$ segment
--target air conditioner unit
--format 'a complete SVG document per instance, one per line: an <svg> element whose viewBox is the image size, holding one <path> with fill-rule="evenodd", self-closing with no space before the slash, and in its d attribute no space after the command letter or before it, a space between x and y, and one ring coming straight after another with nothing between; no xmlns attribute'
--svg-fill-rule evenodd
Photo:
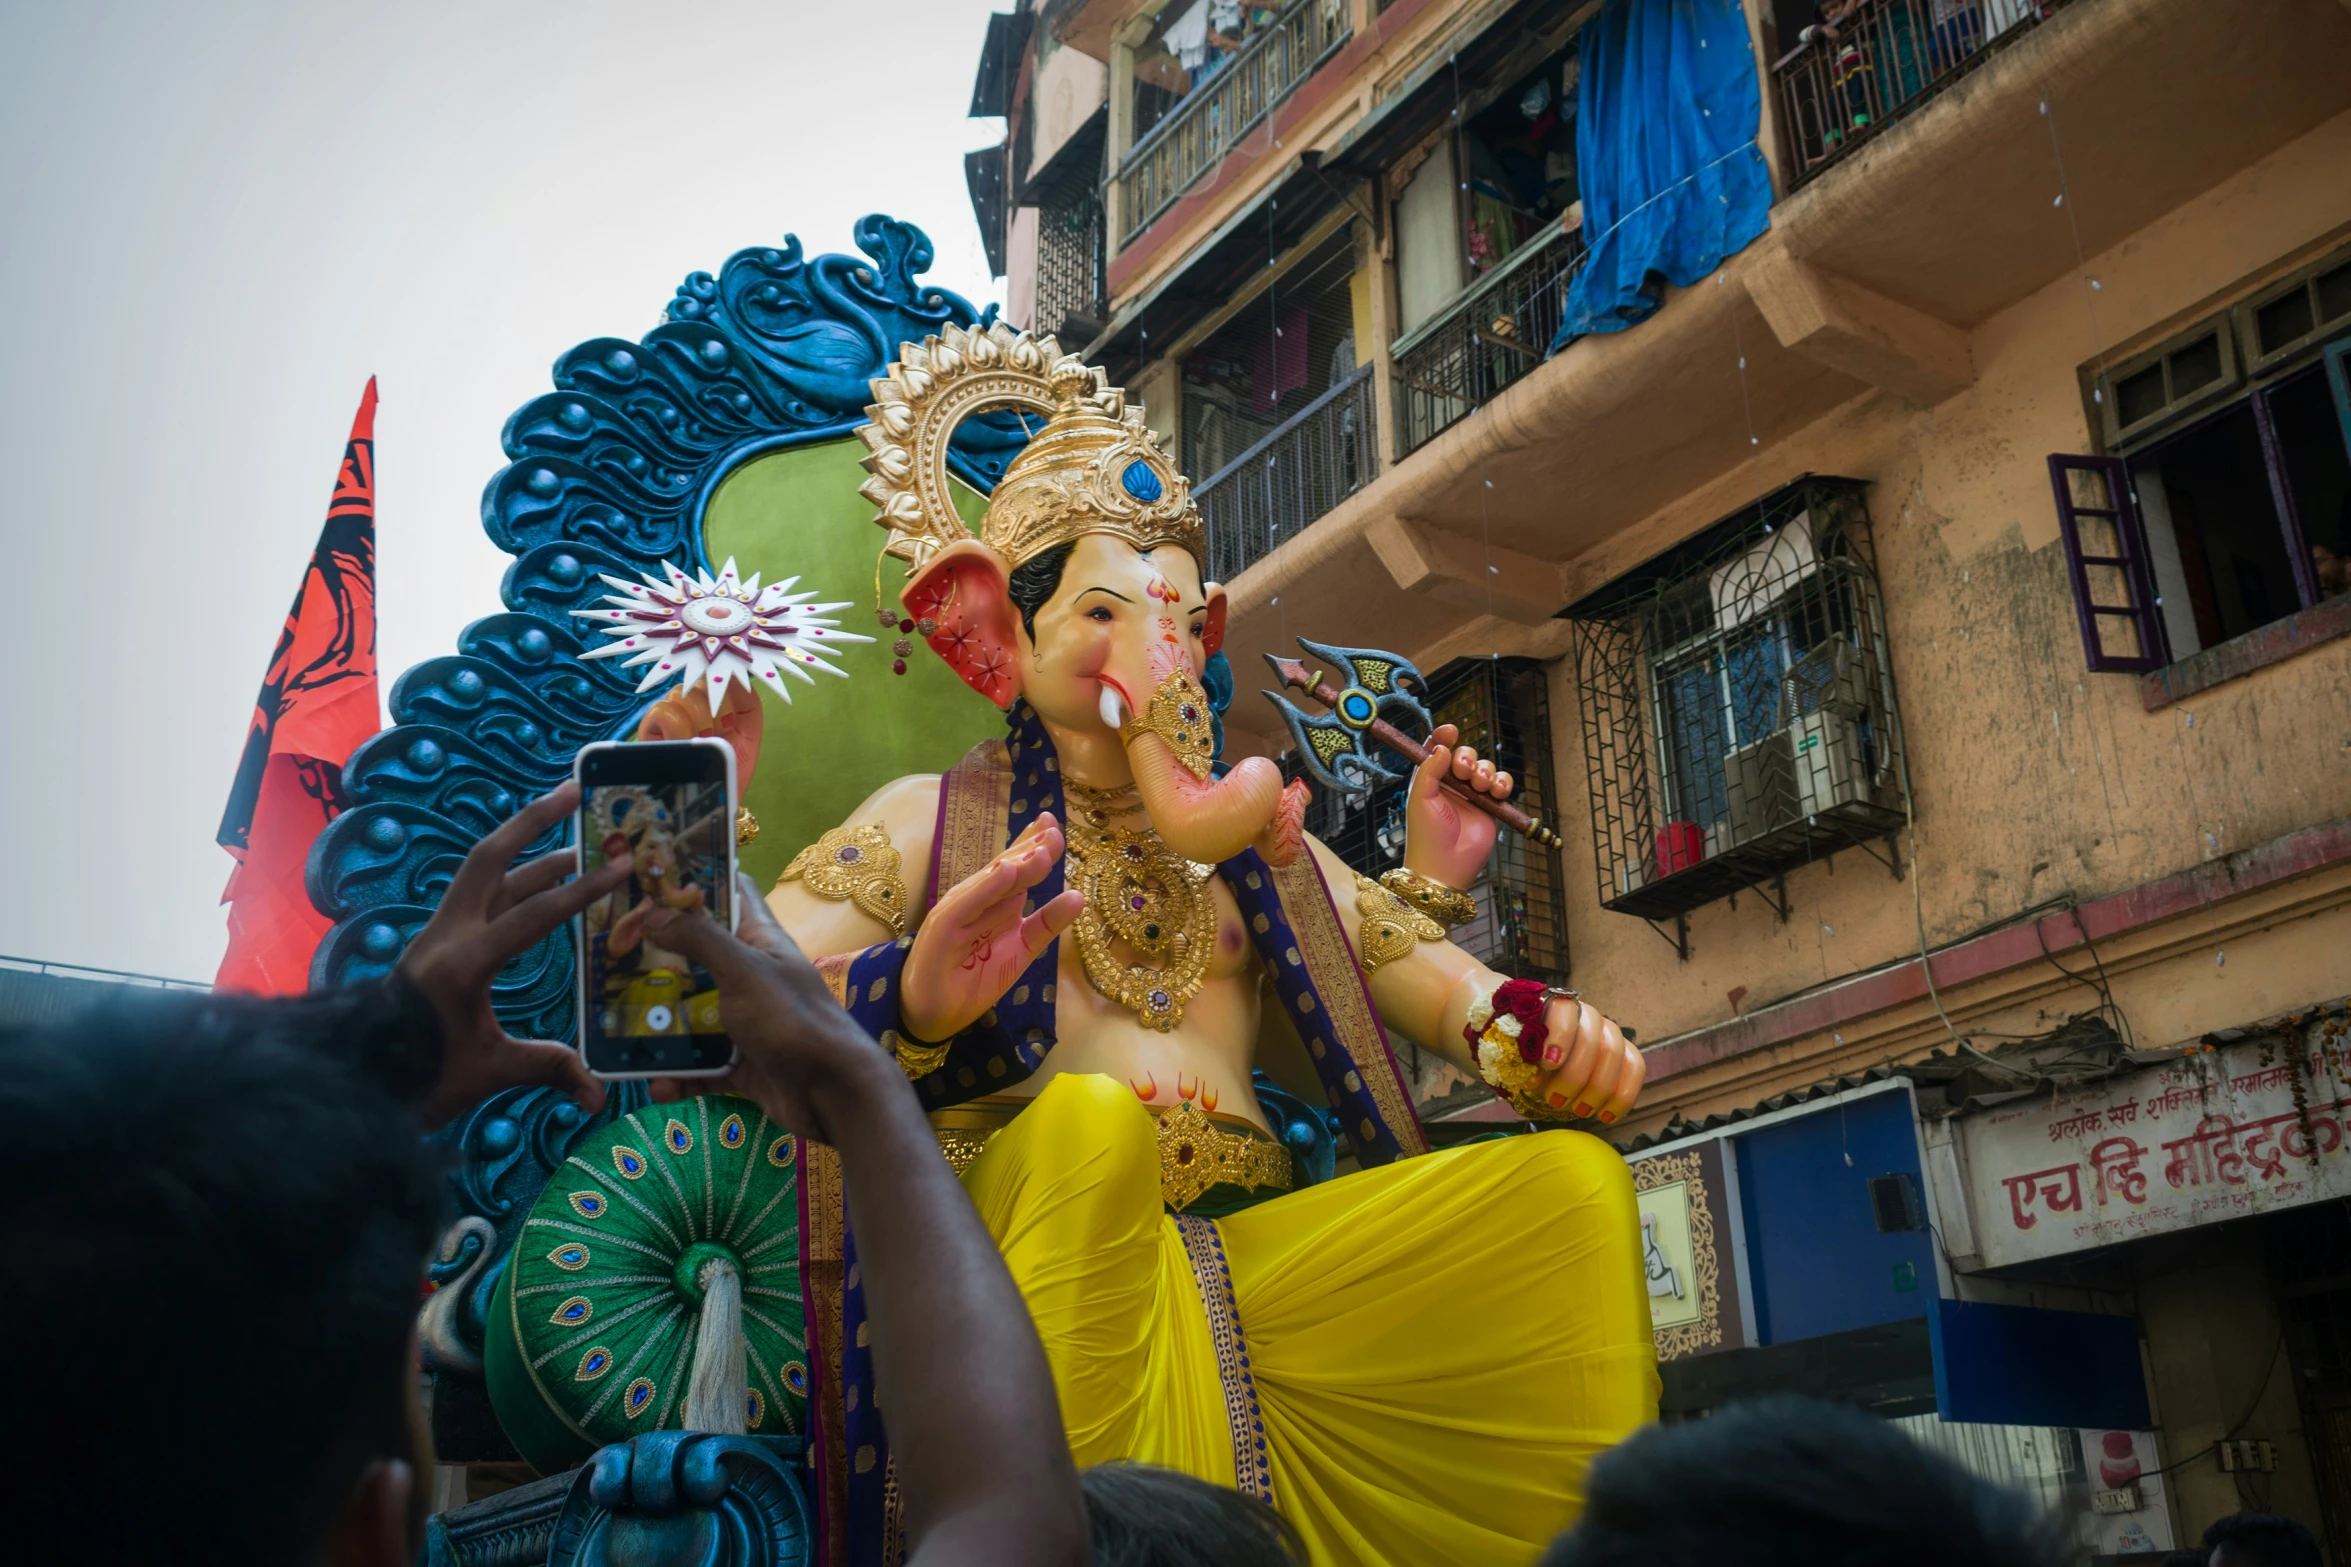
<svg viewBox="0 0 2351 1567"><path fill-rule="evenodd" d="M1829 641L1793 662L1781 682L1780 713L1784 721L1819 712L1835 713L1852 719L1863 715L1870 706L1867 669L1856 647L1841 638Z"/></svg>
<svg viewBox="0 0 2351 1567"><path fill-rule="evenodd" d="M1785 825L1802 812L1797 800L1796 777L1788 730L1783 729L1747 746L1730 751L1725 760L1725 777L1729 806L1727 838L1731 845L1743 844Z"/></svg>
<svg viewBox="0 0 2351 1567"><path fill-rule="evenodd" d="M1874 760L1857 719L1836 712L1820 711L1797 718L1785 732L1792 762L1796 813L1808 816L1827 814L1837 807L1870 801L1875 796Z"/></svg>

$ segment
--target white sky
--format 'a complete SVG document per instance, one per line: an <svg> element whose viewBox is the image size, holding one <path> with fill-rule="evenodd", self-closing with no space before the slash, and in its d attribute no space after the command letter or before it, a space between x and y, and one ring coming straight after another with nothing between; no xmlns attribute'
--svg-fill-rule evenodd
<svg viewBox="0 0 2351 1567"><path fill-rule="evenodd" d="M161 4L0 2L0 652L0 820L8 824L0 894L0 954L209 980L226 941L219 895L231 862L213 842L257 685L322 520L351 416L368 375L380 377L378 539L381 690L498 603L505 557L481 533L478 506L508 413L548 386L552 360L581 339L649 330L685 274L795 231L809 252L849 251L853 219L876 210L918 223L939 250L930 279L984 306L994 292L963 182L961 153L1001 139L1002 123L965 118L990 0L549 3L539 0Z"/></svg>

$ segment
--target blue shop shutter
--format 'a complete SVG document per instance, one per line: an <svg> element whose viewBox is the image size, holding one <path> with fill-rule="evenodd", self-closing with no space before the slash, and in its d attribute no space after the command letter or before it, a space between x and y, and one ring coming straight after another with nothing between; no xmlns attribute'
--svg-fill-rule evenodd
<svg viewBox="0 0 2351 1567"><path fill-rule="evenodd" d="M1759 76L1743 9L1733 0L1610 0L1578 36L1581 71L1577 121L1578 175L1589 254L1570 285L1562 322L1550 352L1583 335L1624 330L1655 312L1659 297L1641 290L1653 271L1678 288L1696 285L1767 229L1773 191L1757 138L1760 124Z"/></svg>
<svg viewBox="0 0 2351 1567"><path fill-rule="evenodd" d="M1998 1424L2144 1430L2151 1424L2136 1318L1939 1299L1930 1322L1938 1414L1945 1420Z"/></svg>
<svg viewBox="0 0 2351 1567"><path fill-rule="evenodd" d="M1931 1230L1881 1233L1868 1186L1871 1178L1895 1174L1918 1182L1921 1166L1910 1096L1900 1085L1740 1136L1735 1141L1750 1276L1759 1343L1776 1344L1927 1315L1939 1293Z"/></svg>

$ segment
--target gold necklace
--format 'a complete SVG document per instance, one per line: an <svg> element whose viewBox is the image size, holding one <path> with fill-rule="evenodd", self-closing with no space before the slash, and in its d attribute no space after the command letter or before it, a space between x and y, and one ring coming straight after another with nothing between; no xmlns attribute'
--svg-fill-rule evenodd
<svg viewBox="0 0 2351 1567"><path fill-rule="evenodd" d="M1213 871L1171 852L1150 828L1111 827L1073 830L1066 841L1072 883L1085 898L1074 929L1086 974L1097 991L1135 1013L1146 1026L1165 1033L1180 1024L1184 1008L1203 984L1215 937L1215 902L1204 886ZM1142 955L1143 962L1122 965L1110 949L1114 936Z"/></svg>

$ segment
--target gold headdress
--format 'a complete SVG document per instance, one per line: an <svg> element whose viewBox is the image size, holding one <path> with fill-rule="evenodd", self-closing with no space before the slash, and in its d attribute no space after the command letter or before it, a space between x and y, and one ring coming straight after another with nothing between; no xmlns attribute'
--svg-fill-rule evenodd
<svg viewBox="0 0 2351 1567"><path fill-rule="evenodd" d="M1056 341L997 324L981 329L955 328L901 348L899 360L872 387L876 400L860 433L870 450L863 462L871 477L859 491L880 508L876 521L891 534L884 553L918 568L942 547L972 536L951 503L945 466L949 439L964 416L1005 404L1044 416L1043 424L995 487L979 538L1011 568L1087 533L1111 533L1143 549L1180 544L1206 568L1205 532L1188 486L1120 389L1108 386L1102 372L1062 353Z"/></svg>

